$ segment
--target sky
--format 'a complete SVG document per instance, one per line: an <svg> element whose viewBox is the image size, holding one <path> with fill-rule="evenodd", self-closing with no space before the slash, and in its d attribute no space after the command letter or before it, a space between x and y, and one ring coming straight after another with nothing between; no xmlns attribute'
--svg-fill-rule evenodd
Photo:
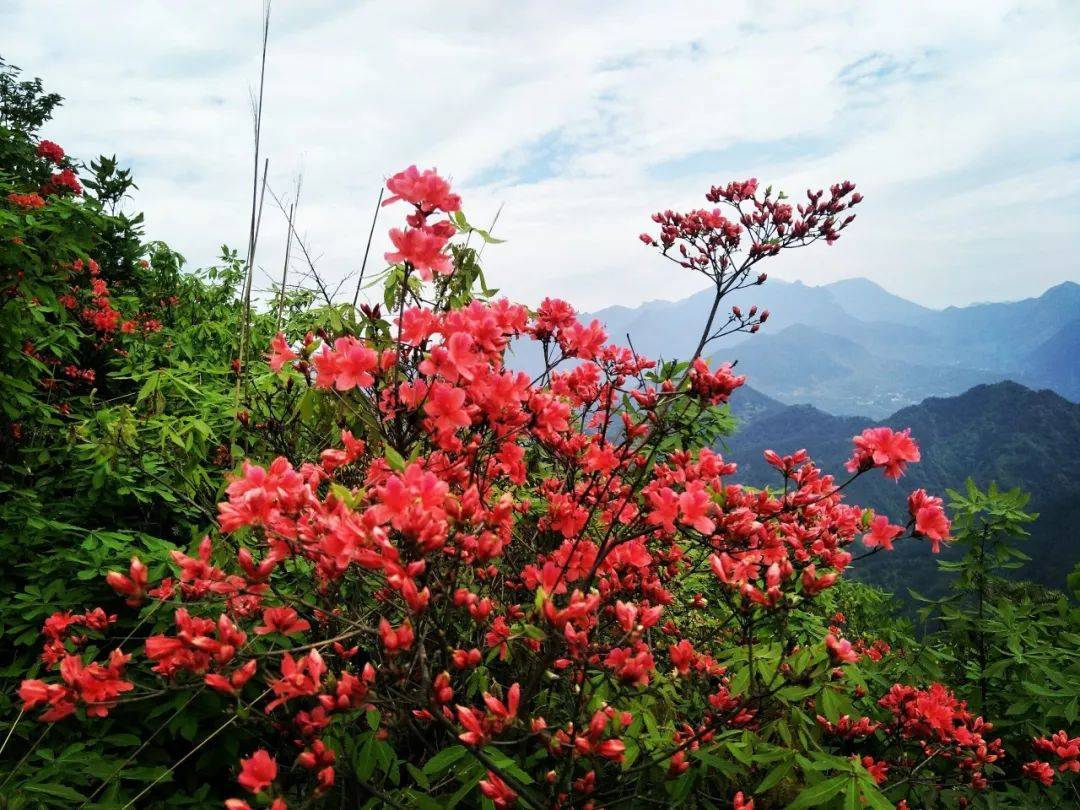
<svg viewBox="0 0 1080 810"><path fill-rule="evenodd" d="M794 194L850 178L865 196L856 221L834 246L819 245L771 260L769 274L814 285L861 275L904 297L935 307L1034 296L1060 281L1080 279L1074 243L1080 234L1080 7L1074 0L963 0L806 3L770 2L363 2L275 0L271 13L262 134L271 191L290 200L303 177L296 224L321 275L351 298L381 183L410 163L451 176L470 222L485 228L500 210L494 234L508 241L487 247L482 257L489 283L524 304L559 295L583 310L691 295L702 282L647 251L637 239L656 209L698 207L708 186L751 176ZM262 7L260 2L6 2L0 4L0 55L67 99L43 133L78 157L113 154L134 171L150 238L167 241L195 267L212 264L222 243L242 250L247 242L252 175L252 93L258 82ZM282 273L286 231L284 216L267 196L257 256L257 285L266 288ZM369 271L384 267L385 232L405 215L398 206L381 210Z"/></svg>

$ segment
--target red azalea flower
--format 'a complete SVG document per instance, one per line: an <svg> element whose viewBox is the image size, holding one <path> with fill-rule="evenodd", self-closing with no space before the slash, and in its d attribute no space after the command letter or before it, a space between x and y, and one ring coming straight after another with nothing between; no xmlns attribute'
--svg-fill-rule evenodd
<svg viewBox="0 0 1080 810"><path fill-rule="evenodd" d="M916 534L926 537L931 541L931 548L933 553L939 553L941 542L948 540L950 536L950 522L944 511L943 500L939 497L928 495L924 489L915 490L909 497L908 502L909 513L914 521L914 529Z"/></svg>
<svg viewBox="0 0 1080 810"><path fill-rule="evenodd" d="M34 193L23 194L13 193L9 193L6 198L10 202L15 205L27 209L38 209L46 205L46 202L41 195Z"/></svg>
<svg viewBox="0 0 1080 810"><path fill-rule="evenodd" d="M426 215L438 209L448 212L458 211L461 206L461 200L459 196L450 192L450 184L436 173L436 169L429 169L421 172L413 165L391 177L387 182L387 188L394 194L382 202L383 207L402 199L416 206L422 214Z"/></svg>
<svg viewBox="0 0 1080 810"><path fill-rule="evenodd" d="M127 597L126 602L130 607L137 607L145 601L147 586L147 570L137 556L132 556L130 564L129 577L117 572L109 572L106 577L107 583L118 593Z"/></svg>
<svg viewBox="0 0 1080 810"><path fill-rule="evenodd" d="M310 629L310 623L305 619L299 618L297 612L292 607L274 607L264 609L262 616L263 624L255 627L255 634L264 635L271 633L279 633L285 635L291 635L305 632Z"/></svg>
<svg viewBox="0 0 1080 810"><path fill-rule="evenodd" d="M80 196L82 193L82 187L75 174L71 168L64 168L60 172L54 173L41 189L41 194L45 196L52 195L58 195L69 193L75 196Z"/></svg>
<svg viewBox="0 0 1080 810"><path fill-rule="evenodd" d="M240 760L241 772L236 781L253 795L259 793L271 785L277 777L277 762L265 749L259 749L249 758Z"/></svg>
<svg viewBox="0 0 1080 810"><path fill-rule="evenodd" d="M855 651L851 642L845 639L839 639L830 633L825 636L825 644L831 658L838 663L853 663L857 662L859 658L859 654Z"/></svg>
<svg viewBox="0 0 1080 810"><path fill-rule="evenodd" d="M1023 764L1022 771L1024 777L1032 780L1041 782L1045 786L1052 786L1054 779L1054 769L1049 763L1036 760Z"/></svg>
<svg viewBox="0 0 1080 810"><path fill-rule="evenodd" d="M517 793L510 788L498 775L489 770L486 779L479 781L478 785L483 795L492 801L497 810L505 810L515 805L517 801Z"/></svg>
<svg viewBox="0 0 1080 810"><path fill-rule="evenodd" d="M891 524L886 516L877 514L871 524L871 531L863 536L863 543L869 548L880 547L892 552L894 539L903 533L904 528Z"/></svg>
<svg viewBox="0 0 1080 810"><path fill-rule="evenodd" d="M268 356L268 364L273 372L278 372L287 363L297 359L298 355L290 349L283 333L279 332L273 338Z"/></svg>
<svg viewBox="0 0 1080 810"><path fill-rule="evenodd" d="M854 448L853 454L846 464L848 471L854 473L859 471L877 467L884 468L886 477L897 479L903 474L908 463L918 462L920 458L919 446L910 436L910 428L897 433L886 427L867 428L860 435L853 438Z"/></svg>
<svg viewBox="0 0 1080 810"><path fill-rule="evenodd" d="M433 273L448 275L453 272L453 265L450 256L442 252L447 243L447 237L431 227L424 226L419 228L391 229L389 236L397 251L385 253L385 259L392 264L409 262L423 280L430 281L433 277Z"/></svg>
<svg viewBox="0 0 1080 810"><path fill-rule="evenodd" d="M49 140L42 140L38 145L36 151L37 155L46 159L53 163L58 164L62 162L65 156L64 150L57 144Z"/></svg>

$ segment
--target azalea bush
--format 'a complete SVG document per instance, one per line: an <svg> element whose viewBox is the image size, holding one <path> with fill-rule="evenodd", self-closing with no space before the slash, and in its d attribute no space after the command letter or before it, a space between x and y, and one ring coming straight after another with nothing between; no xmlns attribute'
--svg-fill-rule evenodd
<svg viewBox="0 0 1080 810"><path fill-rule="evenodd" d="M0 324L0 531L0 549L5 563L0 574L0 714L14 722L0 732L0 794L17 796L31 807L50 801L65 807L79 795L75 787L106 776L139 745L139 724L119 730L106 723L71 738L51 732L36 746L37 731L19 719L18 682L38 658L43 621L56 611L74 610L99 597L102 577L135 554L163 559L177 544L186 546L211 516L222 476L248 448L257 449L262 436L238 422L233 361L241 307L236 294L243 270L230 252L218 267L196 274L183 272L183 258L163 244L144 240L140 214L127 211L133 187L129 174L108 156L84 163L38 132L60 100L0 62ZM185 719L164 732L141 755L151 762L198 729ZM250 327L257 340L270 340L274 316L256 312ZM125 779L152 779L157 773L144 764L125 771ZM305 296L286 296L285 313L295 312Z"/></svg>
<svg viewBox="0 0 1080 810"><path fill-rule="evenodd" d="M630 807L688 802L701 808L966 806L982 801L1060 802L1080 765L1080 739L1030 718L1005 744L985 699L972 704L968 674L950 670L943 651L887 620L885 599L842 578L858 557L914 542L939 550L955 533L941 497L916 489L904 515L884 516L845 501L847 483L866 474L897 480L921 457L916 436L879 427L855 436L846 470L821 471L806 452L764 452L777 477L769 489L746 488L718 446L734 425L726 404L746 381L729 365L709 366L703 354L727 334L759 331L770 314L724 300L768 281L761 264L785 250L838 241L862 198L847 181L795 200L751 180L711 187L704 210L656 213L644 247L713 285L714 302L692 357L661 364L609 341L600 322L582 323L569 303L547 298L533 309L494 296L483 278L476 246L496 239L468 223L459 197L438 173L411 167L389 178L387 202L402 218L391 234L381 302L355 308L295 299L276 335L266 315L242 325L266 356L242 363L233 341L241 268L226 261L221 285L180 274L177 256L159 245L151 261L122 263L93 240L80 244L82 267L109 290L129 282L136 310L156 282L173 284L172 322L151 330L148 314L97 317L115 307L90 280L91 305L50 310L60 330L106 355L94 373L134 399L129 411L85 401L69 443L117 489L138 491L165 516L156 527L118 510L117 533L137 528L148 540L106 574L99 559L78 561L87 583L76 607L60 586L35 638L36 658L18 657L17 691L0 791L12 805L274 807ZM76 217L98 208L17 170L6 195L9 227L33 232L39 215ZM79 271L37 247L49 271L35 274L59 301ZM545 363L537 376L516 369L514 352L534 344ZM56 152L22 129L40 174ZM163 440L146 466L131 463L148 434ZM982 624L980 677L994 664ZM957 525L962 540L979 528L967 517ZM205 344L206 367L188 365ZM21 292L18 307L38 306Z"/></svg>
<svg viewBox="0 0 1080 810"><path fill-rule="evenodd" d="M35 135L60 99L43 93L39 82L19 82L16 72L0 63L0 319L4 328L0 332L0 472L0 547L5 559L0 600L6 650L36 643L46 604L67 591L81 591L75 598L88 599L92 594L75 583L74 547L87 542L96 550L112 547L114 556L138 546L136 521L98 523L85 493L96 490L106 509L125 500L113 487L106 490L104 474L80 457L78 437L83 417L127 396L128 385L116 372L159 340L173 296L148 260L152 251L140 241L139 217L110 211L131 186L128 177L99 161L86 168L72 159L60 145Z"/></svg>

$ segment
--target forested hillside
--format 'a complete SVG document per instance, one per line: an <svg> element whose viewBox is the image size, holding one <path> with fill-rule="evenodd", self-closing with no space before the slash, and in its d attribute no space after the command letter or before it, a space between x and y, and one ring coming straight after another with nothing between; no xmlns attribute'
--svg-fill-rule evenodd
<svg viewBox="0 0 1080 810"><path fill-rule="evenodd" d="M983 487L994 481L1003 486L1017 486L1032 493L1030 508L1040 516L1030 527L1031 537L1021 548L1032 559L1012 574L1058 589L1065 587L1065 579L1080 557L1080 406L1050 391L1033 391L1013 382L977 386L956 397L927 399L879 421L856 417L836 417L809 406L787 406L763 398L744 411L737 399L733 407L742 420L737 431L725 440L729 455L749 481L764 485L772 481L771 469L757 449L766 445L782 453L811 447L826 469L840 473L850 452L850 438L873 424L884 424L898 430L909 428L919 438L924 461L911 467L901 488L884 479L860 479L849 487L856 500L889 513L902 507L909 485L935 491L961 488L967 476ZM947 581L926 549L899 549L896 557L874 557L860 563L855 576L905 597L908 587L937 596L945 591Z"/></svg>

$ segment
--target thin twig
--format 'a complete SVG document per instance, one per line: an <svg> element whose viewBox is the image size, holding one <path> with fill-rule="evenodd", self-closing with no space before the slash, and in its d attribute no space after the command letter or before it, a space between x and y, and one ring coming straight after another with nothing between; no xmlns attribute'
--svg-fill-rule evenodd
<svg viewBox="0 0 1080 810"><path fill-rule="evenodd" d="M246 351L250 327L251 298L254 272L254 259L259 229L261 225L262 208L265 195L269 161L268 157L264 163L262 179L262 190L258 198L257 209L253 209L253 225L247 261L247 267L242 309L242 320L240 334L236 391L236 403L238 408L240 403L240 393L245 374Z"/></svg>
<svg viewBox="0 0 1080 810"><path fill-rule="evenodd" d="M19 724L25 712L25 709L20 709L18 716L12 724L6 736L2 745L0 745L0 755L2 755L15 729Z"/></svg>
<svg viewBox="0 0 1080 810"><path fill-rule="evenodd" d="M295 209L295 203L290 205L287 219L288 223L287 236L278 306L275 321L275 331L279 331L281 327L281 322L285 301L285 293L288 273L289 257L292 240L292 231Z"/></svg>
<svg viewBox="0 0 1080 810"><path fill-rule="evenodd" d="M38 747L55 723L48 723L35 741L0 784L0 791L4 788L15 774L29 758Z"/></svg>
<svg viewBox="0 0 1080 810"><path fill-rule="evenodd" d="M333 295L326 288L315 267L315 264L306 244L297 231L294 224L291 229L296 243L300 249L306 263L309 269L309 273L322 295L328 306L333 306ZM283 202L275 193L272 188L268 190L272 198L283 214L287 213Z"/></svg>
<svg viewBox="0 0 1080 810"><path fill-rule="evenodd" d="M498 220L505 205L505 202L499 204L499 206L488 229L488 235L493 237L493 232ZM485 240L477 254L478 261L482 256L489 241Z"/></svg>
<svg viewBox="0 0 1080 810"><path fill-rule="evenodd" d="M354 310L356 308L361 287L364 277L369 253L371 246L379 212L382 206L382 201L385 188L380 186L376 209L374 213L361 267L352 305Z"/></svg>
<svg viewBox="0 0 1080 810"><path fill-rule="evenodd" d="M254 257L259 226L261 222L261 212L262 204L259 192L259 165L261 142L261 128L265 82L265 73L271 6L270 0L266 0L263 12L262 46L258 97L253 109L254 127L254 147L252 192L248 247L246 261L246 275L244 285L242 313L242 321L240 325L238 360L239 366L235 396L237 409L240 404L240 396L250 315L250 303L254 270ZM261 194L265 194L268 159L264 163Z"/></svg>
<svg viewBox="0 0 1080 810"><path fill-rule="evenodd" d="M188 699L180 706L175 711L166 721L158 726L150 736L146 738L138 748L111 773L77 809L80 810L87 805L129 764L151 743L153 739L199 695L205 690L205 686L192 692Z"/></svg>
<svg viewBox="0 0 1080 810"><path fill-rule="evenodd" d="M123 810L134 806L137 801L188 759L200 750L215 737L240 718L241 712L237 711L224 723L212 732L184 756L171 765L123 807ZM248 710L260 700L271 692L272 688L268 688L247 705Z"/></svg>

